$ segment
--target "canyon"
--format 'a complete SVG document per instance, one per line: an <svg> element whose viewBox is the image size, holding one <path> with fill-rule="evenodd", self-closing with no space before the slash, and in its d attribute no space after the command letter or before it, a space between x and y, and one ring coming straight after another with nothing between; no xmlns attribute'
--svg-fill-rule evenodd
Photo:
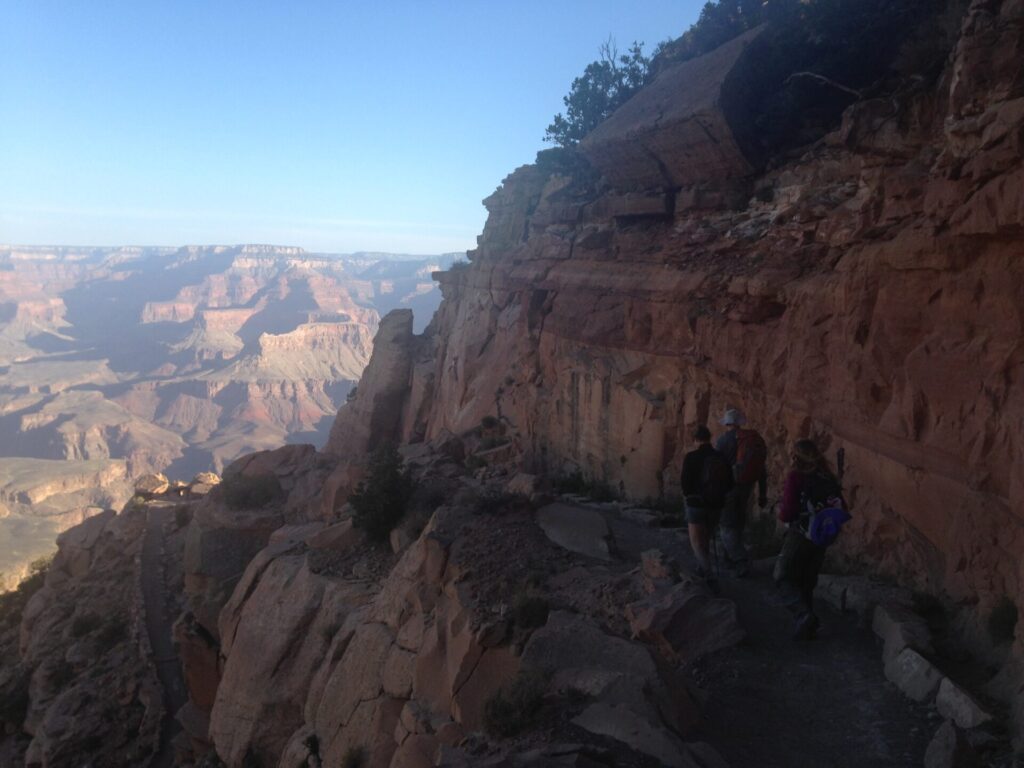
<svg viewBox="0 0 1024 768"><path fill-rule="evenodd" d="M0 560L0 577L11 586L27 573L29 562L52 551L55 534L104 508L121 508L131 495L133 478L160 470L186 480L203 471L217 471L242 454L291 442L323 443L335 413L354 386L368 360L380 315L398 306L414 307L420 317L429 317L441 297L429 273L450 264L454 256L416 257L382 254L313 254L291 247L245 245L173 248L0 247Z"/></svg>
<svg viewBox="0 0 1024 768"><path fill-rule="evenodd" d="M0 759L41 768L71 765L69 753L113 765L425 768L429 766L768 766L1015 765L1024 746L1024 632L1016 618L1024 599L1024 314L1020 243L1024 233L1024 2L970 0L917 20L865 82L833 78L857 72L864 50L833 50L846 64L811 84L772 24L749 30L702 56L663 65L653 80L574 148L550 151L511 173L486 201L488 223L467 261L433 272L444 298L430 319L397 305L380 318L359 385L338 411L323 445L263 446L223 467L223 482L139 500L66 531L53 565L22 590L0 623L0 691L8 702ZM741 408L768 442L771 493L777 496L793 441L810 436L834 459L845 456L844 487L854 516L829 554L818 592L828 632L809 644L790 640L785 609L773 603L771 554L758 559L751 579L723 579L721 595L695 576L678 522L679 468L696 425L716 425L726 408ZM413 481L401 521L378 543L357 522L393 448ZM142 555L146 535L159 539L163 631L173 632L175 657L155 657ZM786 105L822 106L786 143L758 142L752 132ZM261 351L279 344L311 367L331 344L314 330L298 340L259 336ZM193 321L188 303L169 296L144 310L162 322ZM201 328L202 349L227 349L219 330L240 321L232 314ZM770 512L751 521L769 545L778 532ZM130 719L91 706L114 691ZM153 671L179 662L183 693ZM200 408L182 405L176 423L200 423ZM146 390L131 389L136 410L153 401ZM119 634L89 616L107 616L125 626ZM105 717L115 722L106 741L94 737Z"/></svg>

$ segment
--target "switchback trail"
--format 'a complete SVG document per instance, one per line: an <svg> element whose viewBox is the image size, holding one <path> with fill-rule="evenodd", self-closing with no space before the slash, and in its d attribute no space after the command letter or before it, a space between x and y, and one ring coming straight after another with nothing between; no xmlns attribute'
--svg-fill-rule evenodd
<svg viewBox="0 0 1024 768"><path fill-rule="evenodd" d="M145 611L145 623L153 654L153 660L163 691L164 717L161 725L160 748L150 764L151 768L169 768L174 765L173 739L182 729L175 716L187 699L184 677L172 638L173 614L170 608L165 579L165 539L164 528L177 505L165 502L150 502L147 506L147 528L142 550L141 577Z"/></svg>
<svg viewBox="0 0 1024 768"><path fill-rule="evenodd" d="M693 737L713 744L733 768L886 768L921 765L931 736L940 723L936 713L905 698L884 676L880 646L870 629L858 625L854 617L831 610L822 600L815 605L823 623L817 639L808 643L791 640L792 616L778 602L771 576L763 566L744 579L731 578L724 569L720 578L722 596L736 602L740 623L748 635L741 644L699 659L689 670L708 697L701 731ZM627 561L639 562L642 551L657 548L690 569L696 567L684 529L647 528L612 513L606 516L620 556Z"/></svg>

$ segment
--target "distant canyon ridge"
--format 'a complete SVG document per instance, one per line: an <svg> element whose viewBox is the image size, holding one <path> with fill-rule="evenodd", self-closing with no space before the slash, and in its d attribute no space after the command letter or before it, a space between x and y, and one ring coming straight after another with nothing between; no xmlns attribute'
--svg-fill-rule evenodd
<svg viewBox="0 0 1024 768"><path fill-rule="evenodd" d="M292 442L323 443L335 415L367 364L380 317L395 307L411 307L419 327L426 325L441 299L430 273L449 267L459 254L424 256L364 253L343 255L311 253L292 247L245 245L241 246L139 247L0 247L0 589L18 579L32 559L52 549L55 534L102 507L122 505L131 495L132 478L156 470L184 480L205 469L216 471L243 454Z"/></svg>

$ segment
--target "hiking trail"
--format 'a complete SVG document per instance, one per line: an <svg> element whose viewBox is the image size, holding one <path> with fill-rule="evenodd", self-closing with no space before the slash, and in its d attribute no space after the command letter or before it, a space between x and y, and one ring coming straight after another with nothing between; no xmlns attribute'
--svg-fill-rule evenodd
<svg viewBox="0 0 1024 768"><path fill-rule="evenodd" d="M720 579L721 596L736 603L740 623L748 635L739 645L710 654L687 667L707 696L702 724L696 737L711 743L734 768L874 768L921 765L928 744L941 719L932 709L908 700L884 675L881 649L870 628L859 626L854 615L838 613L820 599L815 606L822 623L817 639L808 643L791 640L793 617L779 603L769 571L772 561L759 561L746 578L736 579L723 566ZM645 527L599 505L606 517L619 558L631 567L639 562L642 551L658 549L691 571L697 567L684 529Z"/></svg>

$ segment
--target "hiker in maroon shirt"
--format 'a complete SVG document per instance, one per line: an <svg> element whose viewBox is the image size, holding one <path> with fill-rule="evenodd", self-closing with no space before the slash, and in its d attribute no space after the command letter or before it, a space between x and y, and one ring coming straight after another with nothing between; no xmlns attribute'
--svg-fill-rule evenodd
<svg viewBox="0 0 1024 768"><path fill-rule="evenodd" d="M808 640L813 638L820 623L813 609L813 594L827 549L811 539L811 524L815 511L831 503L841 503L844 507L839 480L814 442L805 439L795 442L792 453L793 468L786 478L778 519L787 524L788 530L775 567L774 577L786 604L796 618L794 639Z"/></svg>

